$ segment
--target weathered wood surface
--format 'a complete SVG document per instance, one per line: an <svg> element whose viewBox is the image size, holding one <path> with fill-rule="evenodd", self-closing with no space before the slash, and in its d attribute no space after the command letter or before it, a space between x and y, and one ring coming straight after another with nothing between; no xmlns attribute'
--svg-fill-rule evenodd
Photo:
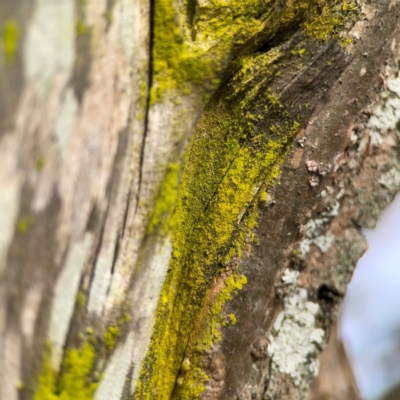
<svg viewBox="0 0 400 400"><path fill-rule="evenodd" d="M59 0L3 1L0 14L3 37L0 65L0 399L64 400L69 399L303 399L318 368L317 356L325 343L356 262L367 246L358 228L373 227L378 216L399 189L398 125L400 105L398 1L382 0L373 2L323 1L217 1Z"/></svg>

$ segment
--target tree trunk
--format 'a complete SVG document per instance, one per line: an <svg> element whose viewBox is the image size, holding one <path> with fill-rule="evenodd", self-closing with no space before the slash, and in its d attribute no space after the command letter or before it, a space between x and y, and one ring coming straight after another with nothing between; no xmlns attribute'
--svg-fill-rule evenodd
<svg viewBox="0 0 400 400"><path fill-rule="evenodd" d="M395 0L360 1L334 0L239 0L225 1L117 0L4 0L0 13L3 36L0 64L0 226L0 400L215 399L305 399L309 384L318 371L318 354L326 343L355 264L367 247L359 228L371 228L400 187L399 137L400 81L398 77L400 4Z"/></svg>

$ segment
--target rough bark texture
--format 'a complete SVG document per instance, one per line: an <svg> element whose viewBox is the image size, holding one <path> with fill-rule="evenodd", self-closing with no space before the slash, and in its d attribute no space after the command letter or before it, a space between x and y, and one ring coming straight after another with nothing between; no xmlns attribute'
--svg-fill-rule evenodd
<svg viewBox="0 0 400 400"><path fill-rule="evenodd" d="M325 343L356 262L367 247L359 228L370 227L400 188L399 135L400 103L398 2L394 0L361 1L333 0L260 1L156 0L9 0L1 2L0 19L3 34L0 63L0 348L0 399L68 400L153 399L303 399L318 368L318 355Z"/></svg>

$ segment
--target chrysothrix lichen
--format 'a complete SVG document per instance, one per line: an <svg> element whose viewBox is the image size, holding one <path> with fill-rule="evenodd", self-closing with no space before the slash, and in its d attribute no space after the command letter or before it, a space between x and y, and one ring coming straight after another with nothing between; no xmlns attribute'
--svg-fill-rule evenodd
<svg viewBox="0 0 400 400"><path fill-rule="evenodd" d="M18 46L19 34L19 29L17 21L15 19L11 19L5 22L3 29L3 47L4 57L6 64L11 65L13 64L17 50Z"/></svg>
<svg viewBox="0 0 400 400"><path fill-rule="evenodd" d="M173 208L176 203L178 189L180 170L179 164L172 163L169 166L163 181L162 181L159 193L155 202L147 229L147 233L151 234L157 226L160 230L160 234L164 234L173 227L169 225L172 223L170 218Z"/></svg>
<svg viewBox="0 0 400 400"><path fill-rule="evenodd" d="M108 351L112 351L114 349L116 342L120 335L121 334L119 326L115 325L111 325L104 334L103 336L106 347Z"/></svg>
<svg viewBox="0 0 400 400"><path fill-rule="evenodd" d="M76 0L77 17L76 22L76 34L78 37L83 35L86 33L87 29L86 23L85 21L85 17L87 5L87 0Z"/></svg>
<svg viewBox="0 0 400 400"><path fill-rule="evenodd" d="M103 335L103 340L107 350L109 353L113 351L117 343L118 338L121 336L122 332L126 325L131 319L131 317L128 313L124 313L117 321L109 326L106 331Z"/></svg>
<svg viewBox="0 0 400 400"><path fill-rule="evenodd" d="M19 219L17 225L17 232L22 235L28 232L29 229L34 225L35 219L33 215L22 215Z"/></svg>
<svg viewBox="0 0 400 400"><path fill-rule="evenodd" d="M280 167L290 146L290 140L300 128L299 119L288 112L268 85L280 66L274 64L279 58L279 51L267 55L247 56L236 62L233 68L235 72L227 86L226 92L214 99L199 122L187 157L175 211L168 226L174 228L169 232L173 241L173 252L167 277L161 293L152 340L143 368L135 397L141 399L170 399L186 352L190 360L190 368L179 381L178 398L197 398L207 379L201 364L201 353L221 340L220 328L223 324L236 322L234 316L223 316L224 304L246 283L246 277L237 272L225 279L224 286L217 294L209 289L211 281L218 273L218 269L234 258L240 257L243 244L253 240L253 230L256 226L259 197L265 198L265 189L273 183L280 174ZM150 223L149 233L159 222L159 215L167 215L165 196L175 186L167 176L160 192L160 212L155 212L154 223ZM249 78L254 71L256 78ZM260 128L264 124L268 124L268 128Z"/></svg>
<svg viewBox="0 0 400 400"><path fill-rule="evenodd" d="M185 93L189 93L190 89L190 83L201 84L206 79L207 83L212 83L213 79L213 74L211 65L212 61L204 57L200 52L190 48L189 46L183 39L181 31L176 19L177 15L175 9L171 0L156 0L154 6L154 29L152 53L153 61L152 65L153 71L153 87L151 88L150 99L151 104L159 100L165 91L177 88L181 89Z"/></svg>
<svg viewBox="0 0 400 400"><path fill-rule="evenodd" d="M106 349L108 356L114 349L118 339L124 332L131 317L125 310L128 304L122 304L121 313L120 317L114 322L110 324L100 340L93 335L94 332L92 327L87 327L83 342L80 348L72 348L66 349L64 355L61 367L59 371L55 371L52 367L51 362L51 345L47 344L41 373L39 377L39 382L38 387L35 393L34 400L90 400L94 398L94 394L98 386L99 376L103 372L96 369L95 363L98 359L102 347ZM76 301L76 313L81 310L86 301L85 295L79 291Z"/></svg>
<svg viewBox="0 0 400 400"><path fill-rule="evenodd" d="M48 346L39 380L39 386L33 400L89 400L93 399L94 393L99 383L93 381L93 371L96 354L94 343L88 341L83 344L82 349L73 349L67 350L62 366L62 374L57 379L57 373L52 370L50 362L50 356L51 348Z"/></svg>
<svg viewBox="0 0 400 400"><path fill-rule="evenodd" d="M142 399L161 398L196 398L203 389L207 378L201 363L201 351L218 343L221 337L220 327L230 319L226 316L222 318L223 304L219 309L218 315L211 314L205 319L203 311L212 309L213 300L208 293L211 283L221 267L240 257L243 244L252 240L257 218L257 203L268 199L267 188L278 178L283 160L290 147L290 140L297 132L303 119L294 109L282 104L273 89L273 84L291 57L278 46L267 52L238 57L230 66L230 77L225 81L224 89L215 96L197 125L191 147L187 154L185 167L174 213L168 226L173 228L168 232L173 242L173 252L167 277L160 296L155 325L149 351L143 364L135 398ZM281 26L297 20L299 30L305 26L304 16L309 15L309 24L319 19L318 8L324 11L325 23L329 25L322 36L308 25L307 35L296 45L294 57L304 56L305 43L312 37L323 41L337 34L338 27L345 20L335 21L337 14L351 12L340 2L317 2L293 4L289 1L284 8ZM190 368L176 382L182 368L182 361L185 357L190 360ZM200 35L201 17L193 23L195 35ZM204 20L206 26L219 25L219 21ZM240 272L234 272L234 279L240 279ZM232 27L226 37L229 42L229 34L237 28ZM203 9L199 15L207 15L208 11ZM203 349L193 344L203 342ZM154 213L165 216L167 211ZM333 20L328 24L328 16ZM234 293L239 288L231 288ZM158 225L151 222L151 227Z"/></svg>
<svg viewBox="0 0 400 400"><path fill-rule="evenodd" d="M232 299L232 296L242 289L247 282L247 278L243 275L238 274L234 274L224 279L223 288L218 291L213 288L209 290L205 297L199 317L197 319L193 330L194 334L190 341L186 353L191 356L184 359L187 361L187 366L182 365L181 370L182 372L179 378L174 396L182 399L199 398L199 396L204 390L204 385L209 377L205 373L200 357L215 344L222 340L221 327L228 323L235 324L236 320L235 314L230 314L225 317L223 313L225 304Z"/></svg>
<svg viewBox="0 0 400 400"><path fill-rule="evenodd" d="M221 340L221 325L236 322L234 317L223 316L224 304L246 283L246 278L238 272L225 279L223 288L216 295L208 289L219 268L240 255L244 243L253 240L253 230L256 225L258 200L264 201L268 198L267 189L279 175L281 165L290 146L290 140L298 131L302 117L291 114L280 102L278 97L270 88L273 81L278 78L284 65L281 48L277 47L267 52L237 57L231 68L231 77L226 84L224 93L214 99L198 125L186 162L181 187L178 194L179 169L174 163L169 167L147 230L147 234L153 234L156 228L172 237L174 248L167 278L161 293L152 340L142 371L135 397L141 399L169 399L173 392L179 372L185 370L177 390L187 398L198 398L208 378L201 367L201 353ZM303 26L307 35L324 41L335 35L344 21L337 16L339 12L351 13L345 3L334 1L287 1L283 7L276 7L276 1L232 1L229 5L216 1L209 7L199 7L194 24L181 30L171 0L156 0L154 7L153 74L150 103L157 101L169 90L177 89L186 94L194 84L201 85L206 82L206 90L216 86L216 77L233 53L240 54L240 46L258 35L264 40L287 28L298 29ZM91 378L94 360L94 346L87 342L81 350L67 350L63 364L65 368L57 381L46 358L35 400L86 399L93 398L96 385ZM119 331L115 329L105 339L110 351L114 347ZM298 47L298 56L304 55L304 47ZM190 362L181 363L187 351ZM318 27L321 22L326 27L322 30ZM271 116L267 122L264 115ZM70 379L74 381L68 389Z"/></svg>
<svg viewBox="0 0 400 400"><path fill-rule="evenodd" d="M292 32L298 29L302 24L307 35L326 41L336 34L350 16L355 13L357 8L353 2L330 0L305 0L287 1L283 4L275 0L233 0L229 2L216 0L211 3L200 3L190 8L187 0L179 14L179 20L172 0L156 0L154 6L154 28L152 53L153 61L153 84L150 97L150 105L161 99L166 91L178 88L182 94L188 94L193 88L192 84L196 84L198 93L206 93L212 91L216 86L223 70L229 60L242 49L257 50L260 41L266 42L279 32L282 37L282 32Z"/></svg>
<svg viewBox="0 0 400 400"><path fill-rule="evenodd" d="M321 1L321 12L305 23L304 27L306 35L311 36L322 41L326 41L337 35L349 19L355 20L359 12L359 7L355 1L341 0L336 7L332 7L325 2Z"/></svg>

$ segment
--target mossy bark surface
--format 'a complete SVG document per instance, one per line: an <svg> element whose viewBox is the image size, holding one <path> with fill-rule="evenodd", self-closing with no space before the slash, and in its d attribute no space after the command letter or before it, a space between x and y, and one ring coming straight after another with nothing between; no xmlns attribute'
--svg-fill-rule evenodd
<svg viewBox="0 0 400 400"><path fill-rule="evenodd" d="M0 13L2 40L0 63L0 157L4 160L0 176L0 225L0 400L142 399L303 399L318 368L317 357L327 338L354 267L365 248L365 240L354 226L370 227L399 189L398 125L388 123L396 117L398 58L397 2L386 0L371 3L342 0L284 1L169 1L36 0L5 3Z"/></svg>

